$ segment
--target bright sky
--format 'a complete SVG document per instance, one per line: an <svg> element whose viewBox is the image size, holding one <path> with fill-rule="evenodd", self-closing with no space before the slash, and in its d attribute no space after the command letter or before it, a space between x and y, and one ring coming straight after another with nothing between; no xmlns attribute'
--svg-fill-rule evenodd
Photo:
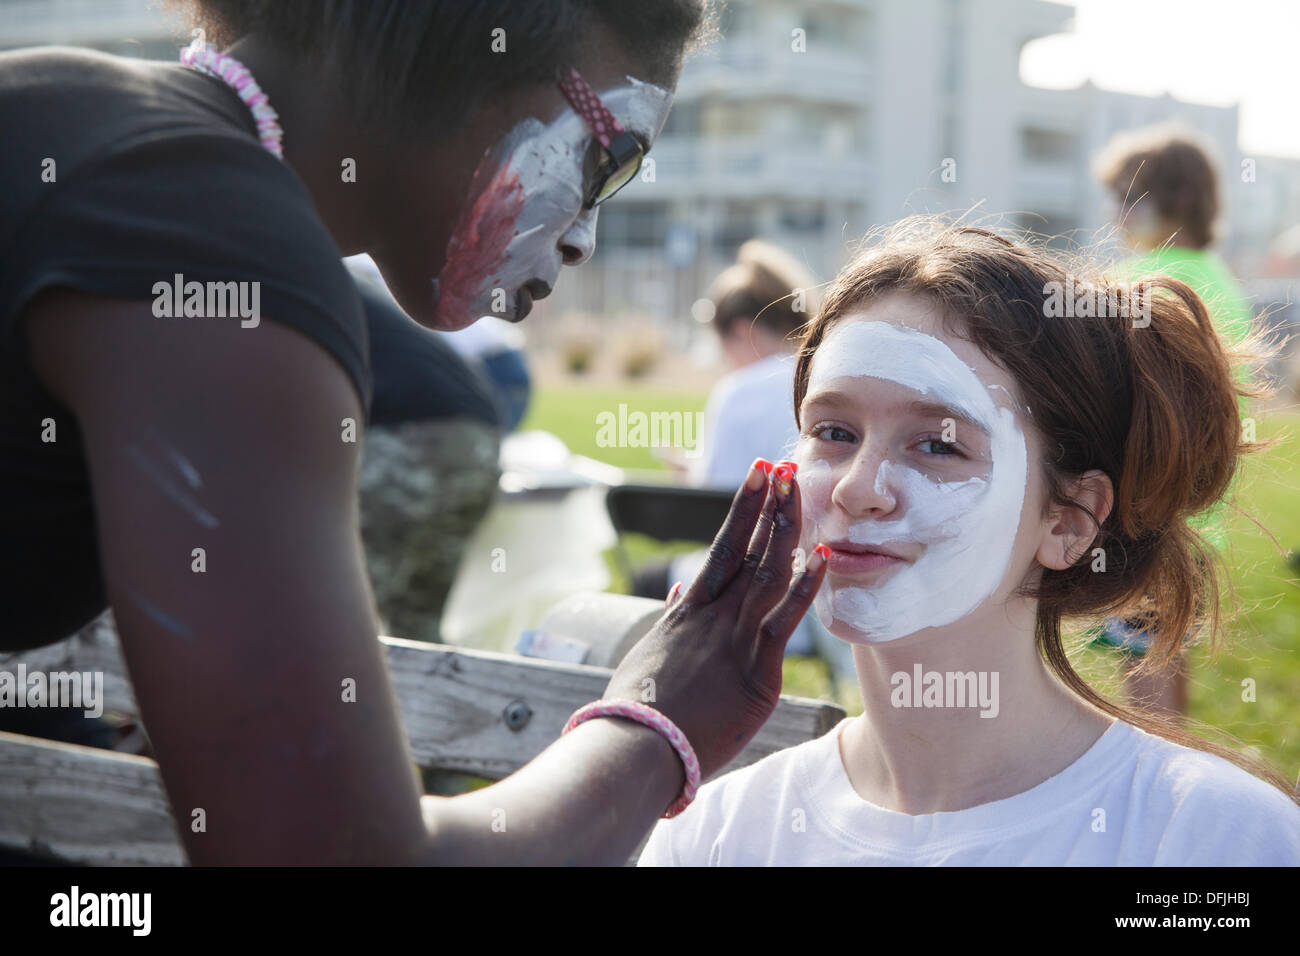
<svg viewBox="0 0 1300 956"><path fill-rule="evenodd" d="M1039 40L1026 46L1021 61L1021 78L1030 85L1058 88L1074 87L1088 79L1101 88L1150 95L1168 92L1178 100L1215 105L1239 104L1239 145L1245 155L1253 153L1300 157L1300 0L1073 0L1076 13L1073 33Z"/></svg>

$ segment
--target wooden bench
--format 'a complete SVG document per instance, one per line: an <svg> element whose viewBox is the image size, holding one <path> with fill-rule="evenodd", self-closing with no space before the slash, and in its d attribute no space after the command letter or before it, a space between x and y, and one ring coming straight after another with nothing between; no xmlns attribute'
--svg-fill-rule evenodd
<svg viewBox="0 0 1300 956"><path fill-rule="evenodd" d="M500 780L525 764L555 740L570 714L582 704L600 697L612 671L607 668L518 657L382 637L383 644L415 761L422 767ZM105 865L180 865L186 862L155 761L146 758L0 732L0 847L36 853L70 863ZM104 711L137 715L125 667L115 642L74 643L55 661L39 653L0 657L0 669L11 670L22 660L30 669L97 671L104 673ZM783 696L773 716L728 770L746 765L772 753L824 735L844 717L843 709L825 702Z"/></svg>

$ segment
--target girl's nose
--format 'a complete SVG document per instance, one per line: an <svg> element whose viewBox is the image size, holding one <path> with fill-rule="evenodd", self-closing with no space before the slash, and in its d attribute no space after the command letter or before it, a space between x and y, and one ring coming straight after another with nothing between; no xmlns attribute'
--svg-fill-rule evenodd
<svg viewBox="0 0 1300 956"><path fill-rule="evenodd" d="M853 518L881 518L891 513L897 505L896 492L881 466L886 459L884 449L873 449L864 444L853 458L848 471L836 483L830 500Z"/></svg>

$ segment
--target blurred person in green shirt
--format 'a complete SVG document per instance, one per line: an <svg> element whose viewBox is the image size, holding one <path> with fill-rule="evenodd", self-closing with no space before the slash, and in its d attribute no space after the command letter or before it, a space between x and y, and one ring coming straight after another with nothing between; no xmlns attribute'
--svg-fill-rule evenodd
<svg viewBox="0 0 1300 956"><path fill-rule="evenodd" d="M1219 185L1212 158L1191 132L1166 125L1118 134L1097 157L1094 168L1096 176L1117 203L1120 231L1135 254L1117 267L1117 272L1131 279L1159 273L1184 281L1204 300L1216 329L1229 345L1239 345L1252 331L1252 311L1225 262L1210 248L1219 211ZM1115 646L1126 654L1126 689L1133 702L1172 716L1184 716L1187 708L1187 674L1185 658L1181 654L1168 668L1139 668L1150 641L1135 621L1112 618L1103 627L1097 642ZM1222 502L1189 521L1209 545L1221 552L1226 545L1225 508ZM1242 418L1248 414L1243 401Z"/></svg>

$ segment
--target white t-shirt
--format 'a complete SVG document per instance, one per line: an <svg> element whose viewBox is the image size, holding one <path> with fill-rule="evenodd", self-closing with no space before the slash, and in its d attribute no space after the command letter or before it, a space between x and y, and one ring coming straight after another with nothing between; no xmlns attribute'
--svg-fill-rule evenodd
<svg viewBox="0 0 1300 956"><path fill-rule="evenodd" d="M1117 720L1082 757L1059 774L1018 795L959 811L912 815L880 808L863 800L853 788L840 757L838 735L853 718L847 718L825 736L775 754L705 785L685 813L656 825L638 865L820 865L1024 865L1139 866L1162 865L1300 865L1300 808L1275 788L1221 758L1175 744Z"/></svg>
<svg viewBox="0 0 1300 956"><path fill-rule="evenodd" d="M691 482L698 486L723 488L733 491L738 488L756 457L776 462L791 453L798 436L793 407L794 356L773 355L731 372L715 385L706 404L700 456L689 463Z"/></svg>

